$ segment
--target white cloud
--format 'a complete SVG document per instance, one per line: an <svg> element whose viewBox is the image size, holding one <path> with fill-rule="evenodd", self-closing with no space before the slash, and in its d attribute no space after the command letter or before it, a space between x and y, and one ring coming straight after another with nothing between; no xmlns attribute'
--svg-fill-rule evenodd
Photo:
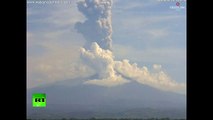
<svg viewBox="0 0 213 120"><path fill-rule="evenodd" d="M165 72L161 70L161 65L158 65L154 64L154 69L158 71L150 72L147 67L145 67L139 68L136 63L132 64L130 64L128 60L124 60L122 61L116 61L115 63L115 67L116 71L117 71L124 76L131 79L136 81L142 84L148 85L158 89L169 91L175 91L185 89L185 84L179 83L178 83L170 78Z"/></svg>
<svg viewBox="0 0 213 120"><path fill-rule="evenodd" d="M158 24L156 23L160 24L170 22L168 23L173 22L174 22L179 20L183 18L183 16L179 15L167 14L155 15L151 16L147 15L135 15L132 13L124 13L126 14L122 13L124 14L117 14L117 16L112 16L114 17L113 21L115 24L113 25L117 25L121 26L118 28L123 29L129 29L130 25L132 30L133 28L139 30L137 31L145 29L144 27L146 27L151 28L156 26L153 26L153 24ZM130 17L126 18L128 17L125 16L132 16ZM115 18L117 18L118 17L117 21ZM129 24L126 24L127 23ZM141 29L142 28L144 29Z"/></svg>
<svg viewBox="0 0 213 120"><path fill-rule="evenodd" d="M138 49L131 46L124 45L118 44L113 44L113 48L114 54L116 57L116 58L121 59L128 58L132 61L137 62L148 63L152 63L169 64L179 64L185 62L186 58L186 50L182 48L164 47L159 48L155 47L144 48Z"/></svg>
<svg viewBox="0 0 213 120"><path fill-rule="evenodd" d="M87 18L84 22L77 22L75 25L75 27L79 33L81 33L87 41L86 45L84 46L86 47L90 46L92 42L96 42L97 43L104 49L112 49L112 23L111 19L112 11L111 13L112 4L112 0L83 0L85 1L81 1L77 2L77 6L79 11Z"/></svg>
<svg viewBox="0 0 213 120"><path fill-rule="evenodd" d="M76 3L72 2L71 4L67 5L63 4L57 5L38 6L42 9L37 8L28 6L27 10L28 14L28 18L27 23L28 21L27 42L27 65L28 71L27 86L28 88L37 86L41 84L45 84L54 82L62 80L75 78L80 76L84 77L91 73L86 67L79 62L79 47L83 45L84 41L82 35L75 32L74 27L75 22L82 20L83 16L80 14L76 8ZM33 56L33 52L40 49L44 47L45 51L39 51L38 56ZM40 48L33 49L36 47L34 46L40 46Z"/></svg>
<svg viewBox="0 0 213 120"><path fill-rule="evenodd" d="M36 25L42 25L40 24L44 25L44 27L55 27L59 28L63 27L67 27L75 24L75 23L84 19L84 17L76 8L76 0L75 0L69 4L64 4L46 5L42 5L37 8L28 6L27 9L27 16L28 20L27 21L29 26L37 24ZM47 25L52 25L50 26L46 26ZM39 8L41 9L38 9Z"/></svg>
<svg viewBox="0 0 213 120"><path fill-rule="evenodd" d="M122 12L126 11L125 12L135 8L143 8L148 7L155 6L160 3L155 0L144 0L146 1L142 0L133 0L135 1L131 0L115 0L113 1L117 9L116 8L116 12Z"/></svg>
<svg viewBox="0 0 213 120"><path fill-rule="evenodd" d="M129 82L129 81L123 78L119 75L118 77L117 75L115 76L112 77L112 76L105 78L101 79L97 79L91 80L84 82L84 84L92 84L102 86L108 87L112 87L124 84Z"/></svg>
<svg viewBox="0 0 213 120"><path fill-rule="evenodd" d="M29 30L27 33L27 38L30 43L28 43L28 49L37 44L39 44L47 50L41 56L28 56L27 61L28 72L27 75L28 87L34 87L43 84L50 83L62 80L80 77L88 77L97 74L97 78L86 81L85 84L91 84L109 87L125 84L131 81L135 81L141 84L148 85L162 90L175 91L185 88L185 84L178 83L170 78L162 69L161 65L154 64L153 67L154 71L150 71L147 67L140 67L135 64L130 64L128 60L115 61L112 51L101 49L97 43L93 43L89 50L82 48L79 53L78 48L84 44L81 37L77 33L68 31L76 22L85 19L77 10L75 5L73 3L72 7L65 7L61 6L53 10L48 9L48 13L46 17L38 16L39 12L32 9L27 14L32 17L28 20ZM162 16L150 16L152 17L136 16L132 17L128 12L123 16L117 16L121 17L118 24L114 21L120 27L114 27L131 31L127 34L138 32L136 33L145 32L142 30L153 30L146 32L151 36L159 37L169 34L168 31L159 31L159 29L144 29L156 23L171 21L181 17L176 15ZM170 57L168 58L180 59L175 56L183 56L182 51L167 49L148 49L144 51L140 51L135 49L127 47L123 49L127 52L121 51L115 54L123 54L123 58L131 56L131 60L143 62L146 61L155 63L155 61L166 62L164 58ZM37 25L45 25L41 28L46 30L44 31L46 32L38 30L32 28ZM81 62L79 56L80 54L86 65ZM129 7L138 7L135 3ZM129 29L130 26L135 29ZM124 79L125 78L130 78L130 80ZM104 20L102 24L106 24ZM45 24L50 24L53 26L50 26ZM113 48L117 48L115 44ZM65 27L65 29L60 29ZM110 20L109 24L111 24ZM58 29L51 29L56 28Z"/></svg>
<svg viewBox="0 0 213 120"><path fill-rule="evenodd" d="M153 67L155 70L159 70L163 67L161 65L155 64L154 63Z"/></svg>
<svg viewBox="0 0 213 120"><path fill-rule="evenodd" d="M38 86L43 84L47 84L52 83L58 81L77 78L82 78L90 76L94 74L92 70L80 62L79 59L80 52L78 51L79 47L80 46L71 46L73 47L67 46L61 46L57 44L51 44L49 43L45 46L47 50L47 52L39 56L33 57L35 56L28 56L27 59L27 87L30 88Z"/></svg>
<svg viewBox="0 0 213 120"><path fill-rule="evenodd" d="M109 50L105 50L101 48L100 47L96 42L92 43L90 50L85 50L83 47L81 50L81 57L87 65L91 67L91 68L95 70L95 71L98 76L99 77L93 80L90 80L84 83L87 84L93 84L110 87L127 83L128 81L124 79L119 75L118 76L116 72L114 69L114 62L112 52Z"/></svg>
<svg viewBox="0 0 213 120"><path fill-rule="evenodd" d="M148 35L150 39L156 39L157 40L165 37L169 35L170 32L168 32L170 31L164 28L157 28L159 29L156 28L154 29L149 29L143 32Z"/></svg>
<svg viewBox="0 0 213 120"><path fill-rule="evenodd" d="M77 33L72 32L65 30L58 31L50 30L50 31L43 33L38 31L34 32L27 32L27 66L27 88L30 88L45 84L53 83L54 82L68 79L72 79L81 77L85 77L89 76L93 74L93 71L79 61L80 52L79 51L79 47L83 45L84 44L82 38L77 35ZM32 54L36 51L38 51L36 55ZM46 51L41 51L41 49L43 49ZM38 46L40 47L35 47Z"/></svg>
<svg viewBox="0 0 213 120"><path fill-rule="evenodd" d="M138 67L136 63L132 64L128 63L130 61L125 59L121 61L115 61L113 55L111 51L100 48L98 44L94 42L89 50L85 50L83 47L81 50L81 56L85 63L89 66L94 69L98 77L93 80L89 80L84 84L92 84L110 87L119 85L124 84L130 82L123 78L128 78L132 81L135 81L141 84L149 85L150 86L159 89L169 91L173 91L177 92L179 90L185 89L185 84L179 83L173 80L162 70L162 66L160 65L154 64L153 67L154 71L149 71L147 67L141 67L143 68Z"/></svg>

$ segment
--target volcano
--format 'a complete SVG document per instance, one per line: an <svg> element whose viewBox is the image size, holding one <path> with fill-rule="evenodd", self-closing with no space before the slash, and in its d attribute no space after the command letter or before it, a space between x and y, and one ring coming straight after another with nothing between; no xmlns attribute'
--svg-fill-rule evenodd
<svg viewBox="0 0 213 120"><path fill-rule="evenodd" d="M186 96L184 95L172 92L162 91L149 86L140 84L136 82L133 82L126 84L114 87L105 87L94 85L81 84L88 79L82 79L66 80L55 83L34 88L28 89L27 96L27 107L28 111L27 116L29 118L66 118L93 118L91 117L100 118L154 118L186 118ZM31 98L33 93L46 93L47 99L47 106L44 108L33 108L31 104L32 98Z"/></svg>

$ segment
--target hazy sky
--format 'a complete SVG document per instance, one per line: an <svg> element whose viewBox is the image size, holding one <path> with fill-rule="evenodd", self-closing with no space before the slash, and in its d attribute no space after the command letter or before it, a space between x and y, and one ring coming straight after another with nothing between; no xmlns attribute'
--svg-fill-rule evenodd
<svg viewBox="0 0 213 120"><path fill-rule="evenodd" d="M181 7L185 7L185 2L180 2L179 9L173 9L176 7L176 2L165 2L157 0L114 0L112 11L112 27L113 31L112 38L112 48L115 61L116 60L128 59L132 63L137 63L138 67L146 66L147 68L151 69L153 64L157 64L161 65L164 72L173 80L179 83L186 83L186 8L181 9ZM87 66L83 64L80 58L80 47L84 46L86 41L82 34L78 33L74 27L77 22L82 22L87 19L78 11L76 2L78 0L69 0L70 2L66 4L28 4L27 9L27 87L30 88L62 80L72 79L82 77L87 77L93 75L94 71L91 71Z"/></svg>

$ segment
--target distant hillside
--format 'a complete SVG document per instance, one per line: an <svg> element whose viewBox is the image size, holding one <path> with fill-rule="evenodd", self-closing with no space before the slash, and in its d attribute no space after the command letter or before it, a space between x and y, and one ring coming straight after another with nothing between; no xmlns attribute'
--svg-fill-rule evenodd
<svg viewBox="0 0 213 120"><path fill-rule="evenodd" d="M161 91L157 89L144 85L134 82L110 88L93 85L88 85L82 84L85 79L80 79L76 80L69 80L63 81L49 85L30 89L27 92L27 101L28 105L27 108L28 112L27 114L28 118L84 118L89 118L93 117L102 118L154 118L152 117L161 118L186 118L186 99L185 95L169 92ZM47 93L47 108L32 108L31 102L32 98L31 97L32 93L40 93L38 92Z"/></svg>

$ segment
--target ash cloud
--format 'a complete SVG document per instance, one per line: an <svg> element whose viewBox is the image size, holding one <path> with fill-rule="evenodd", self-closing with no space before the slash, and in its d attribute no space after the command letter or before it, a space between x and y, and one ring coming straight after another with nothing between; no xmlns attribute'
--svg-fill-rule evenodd
<svg viewBox="0 0 213 120"><path fill-rule="evenodd" d="M110 50L105 50L101 48L100 47L96 42L92 43L91 48L88 50L81 48L81 56L82 60L96 72L97 76L97 78L93 80L86 81L85 84L92 84L104 86L110 87L119 85L124 84L130 82L127 80L123 79L121 75L117 75L119 74L115 71L114 66L113 54L112 53Z"/></svg>
<svg viewBox="0 0 213 120"><path fill-rule="evenodd" d="M90 84L111 87L119 85L126 84L133 81L138 83L143 84L159 89L167 91L176 91L180 90L185 89L186 85L182 83L178 83L170 78L161 68L163 66L154 64L153 67L153 71L150 72L146 66L142 67L143 68L138 67L136 63L130 64L129 60L125 59L121 61L114 60L113 52L111 51L112 45L112 31L111 16L112 0L84 0L77 3L79 11L82 12L87 19L84 23L80 22L76 23L75 27L79 32L83 34L87 41L85 47L80 49L81 54L81 58L85 64L86 64L96 72L96 78L84 82L84 84ZM128 80L123 78L129 78Z"/></svg>
<svg viewBox="0 0 213 120"><path fill-rule="evenodd" d="M114 60L114 57L112 51L102 49L98 44L94 42L89 49L81 48L81 58L84 62L85 63L96 72L97 76L95 79L86 81L85 84L91 84L109 87L111 87L124 84L131 82L138 82L138 83L147 85L161 90L170 91L175 91L183 89L185 89L185 84L180 84L173 80L162 70L161 65L153 64L153 69L152 73L146 66L141 67L143 68L138 67L136 63L130 64L129 60L125 59L121 61L118 61ZM131 80L127 80L123 78L128 78Z"/></svg>
<svg viewBox="0 0 213 120"><path fill-rule="evenodd" d="M77 4L78 10L85 16L87 20L82 23L83 22L79 22L75 24L75 27L79 33L82 33L86 40L87 41L85 47L88 49L92 42L95 42L99 44L101 48L106 49L112 49L112 23L111 19L112 15L111 8L112 10L112 0L85 0L83 1L79 1Z"/></svg>

